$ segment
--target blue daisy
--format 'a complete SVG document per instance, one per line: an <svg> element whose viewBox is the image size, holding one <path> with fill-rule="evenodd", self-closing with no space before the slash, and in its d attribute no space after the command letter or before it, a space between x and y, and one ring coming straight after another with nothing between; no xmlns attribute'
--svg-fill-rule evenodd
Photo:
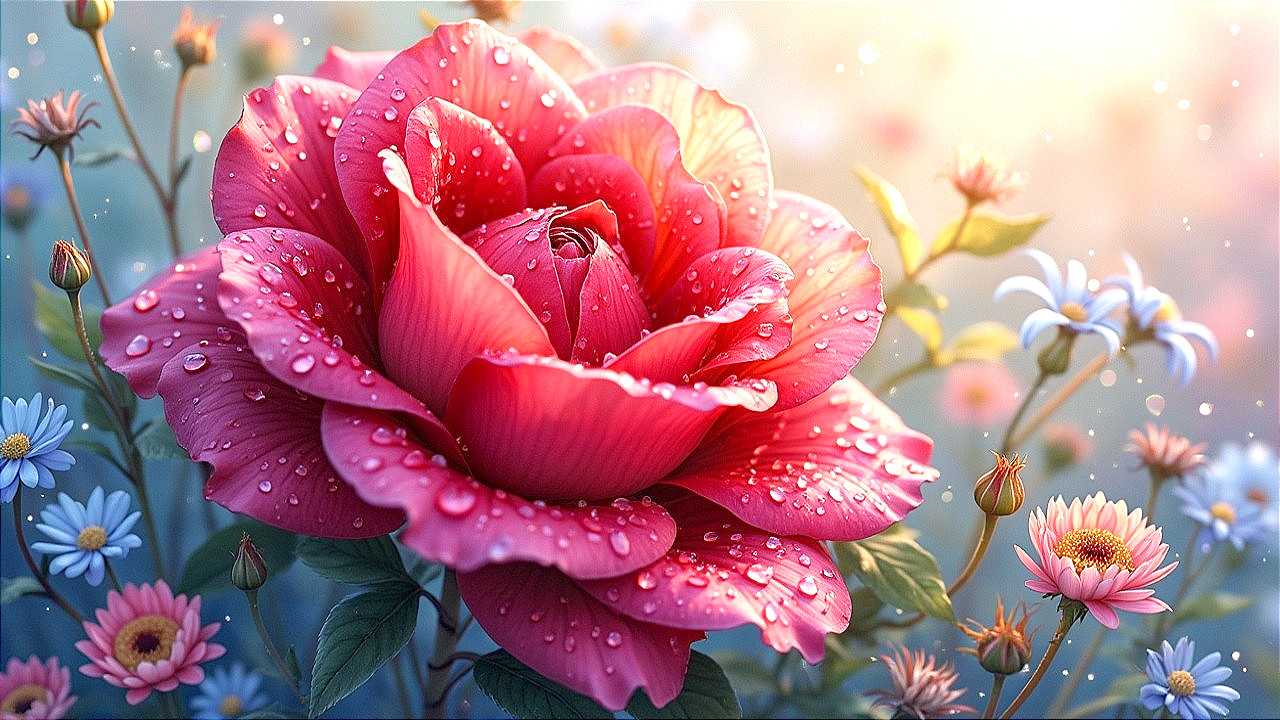
<svg viewBox="0 0 1280 720"><path fill-rule="evenodd" d="M1274 451L1261 442L1255 442L1246 449L1230 442L1207 466L1201 477L1189 479L1172 492L1183 502L1181 513L1201 525L1196 542L1201 548L1222 542L1228 542L1239 551L1264 539L1277 531L1277 518L1270 490L1280 485L1280 468Z"/></svg>
<svg viewBox="0 0 1280 720"><path fill-rule="evenodd" d="M1220 665L1221 655L1215 651L1193 664L1195 643L1184 636L1178 640L1176 647L1171 647L1167 641L1162 641L1161 653L1148 649L1147 674L1151 681L1140 689L1140 701L1147 710L1156 710L1162 707L1188 720L1200 720L1210 718L1212 712L1225 716L1228 712L1227 703L1240 699L1238 691L1220 683L1230 677L1233 671Z"/></svg>
<svg viewBox="0 0 1280 720"><path fill-rule="evenodd" d="M190 707L196 720L217 720L235 718L265 706L269 699L265 692L261 692L262 675L247 671L244 666L237 662L232 665L229 671L224 666L211 670L200 685L200 694L191 700Z"/></svg>
<svg viewBox="0 0 1280 720"><path fill-rule="evenodd" d="M1215 336L1205 325L1181 319L1181 314L1171 297L1152 286L1145 285L1141 271L1135 260L1127 254L1123 258L1129 270L1129 276L1111 276L1104 281L1103 285L1121 289L1128 297L1130 319L1137 339L1154 339L1166 349L1166 368L1168 373L1186 387L1197 369L1196 351L1190 341L1195 340L1205 348L1211 361L1217 358L1218 347Z"/></svg>
<svg viewBox="0 0 1280 720"><path fill-rule="evenodd" d="M19 490L19 482L28 487L53 488L55 483L52 472L66 470L74 464L76 458L58 447L72 429L73 421L66 420L67 410L65 405L54 406L54 401L49 398L47 415L41 412L43 397L37 392L30 401L21 398L15 402L5 396L0 407L0 475L0 502L10 503Z"/></svg>
<svg viewBox="0 0 1280 720"><path fill-rule="evenodd" d="M1096 294L1088 289L1088 280L1085 268L1079 261L1069 260L1063 277L1056 262L1047 254L1030 248L1026 253L1039 264L1045 276L1045 281L1026 275L1010 277L999 284L994 293L994 299L998 301L1011 292L1022 291L1031 293L1046 303L1047 307L1036 310L1029 314L1021 326L1020 336L1022 347L1029 347L1034 337L1050 327L1057 326L1077 334L1092 333L1102 337L1113 355L1120 348L1120 337L1118 325L1106 316L1125 301L1125 295L1122 291L1112 288Z"/></svg>
<svg viewBox="0 0 1280 720"><path fill-rule="evenodd" d="M90 494L87 505L83 505L64 493L59 493L58 505L48 505L40 514L42 521L35 527L54 541L32 543L32 549L46 555L56 555L49 567L51 573L65 572L66 577L73 578L84 574L87 582L94 586L100 585L104 577L106 559L124 558L130 550L141 545L141 540L137 535L129 533L142 514L137 511L127 515L130 505L130 497L126 491L116 491L105 497L101 487L96 487Z"/></svg>

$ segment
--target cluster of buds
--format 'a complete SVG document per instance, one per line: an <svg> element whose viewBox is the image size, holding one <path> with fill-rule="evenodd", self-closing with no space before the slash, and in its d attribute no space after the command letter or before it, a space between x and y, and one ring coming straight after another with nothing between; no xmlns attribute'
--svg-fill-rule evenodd
<svg viewBox="0 0 1280 720"><path fill-rule="evenodd" d="M984 669L993 674L1008 675L1021 671L1031 656L1031 641L1034 631L1028 635L1026 628L1029 616L1024 602L1006 616L1001 598L997 597L994 625L988 628L971 619L967 621L971 626L960 625L961 629L976 642L976 648L962 648L960 651L975 655Z"/></svg>
<svg viewBox="0 0 1280 720"><path fill-rule="evenodd" d="M220 19L196 21L191 8L184 8L180 17L179 24L172 38L174 48L183 65L184 70L191 67L210 64L216 57L216 35Z"/></svg>
<svg viewBox="0 0 1280 720"><path fill-rule="evenodd" d="M980 477L974 486L974 502L989 516L1007 516L1016 512L1023 504L1025 497L1024 487L1019 473L1026 466L1025 456L1014 455L1008 458L992 451L996 459L995 467Z"/></svg>

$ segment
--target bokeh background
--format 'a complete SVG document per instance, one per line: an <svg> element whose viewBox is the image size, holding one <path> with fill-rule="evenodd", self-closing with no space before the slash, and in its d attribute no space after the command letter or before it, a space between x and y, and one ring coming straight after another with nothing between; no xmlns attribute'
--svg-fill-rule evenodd
<svg viewBox="0 0 1280 720"><path fill-rule="evenodd" d="M1147 477L1122 450L1127 431L1154 420L1217 451L1226 443L1278 445L1278 247L1278 27L1278 3L1021 3L526 2L511 31L540 23L578 36L609 65L648 59L673 62L753 109L769 142L777 186L802 191L837 206L868 237L889 283L901 276L892 240L852 172L866 166L899 186L927 239L963 208L960 197L942 178L958 146L997 152L1030 177L1030 187L1000 209L1053 216L1031 243L1062 261L1080 258L1095 278L1122 271L1125 251L1136 257L1150 282L1172 294L1186 316L1215 330L1222 353L1184 389L1166 376L1157 349L1139 348L1132 366L1119 361L1066 405L1060 417L1087 437L1092 449L1082 464L1049 478L1036 441L1026 478L1028 506L1099 489L1141 505L1147 493ZM421 9L444 21L471 16L466 3L198 2L198 15L223 17L216 64L194 71L182 126L182 148L195 158L179 204L185 247L219 241L207 201L218 140L237 119L241 94L270 80L245 63L252 52L275 72L308 73L332 43L363 51L408 46L424 34ZM104 127L86 132L80 152L127 145L87 39L66 24L60 2L0 3L0 64L4 123L25 98L78 88L102 105L92 112ZM903 382L886 399L912 425L934 436L940 477L910 521L950 578L963 562L964 530L972 520L970 489L1003 425L968 426L941 403L945 371ZM25 360L35 343L25 310L29 276L42 281L52 241L75 234L51 159L28 163L31 145L6 134L0 148L3 173L44 189L29 233L31 260L8 226L3 233L0 381L5 395L18 398L41 388L78 408L78 398L37 378ZM1258 598L1256 606L1225 621L1185 626L1202 652L1221 651L1243 696L1231 715L1275 717L1280 710L1277 631L1278 556L1273 540L1249 553L1226 587ZM119 297L168 261L161 215L140 171L120 162L75 171L81 201L107 281ZM155 160L162 159L177 68L169 39L182 5L167 2L121 2L105 34L130 107ZM992 303L995 284L1012 274L1037 274L1028 258L1015 253L996 259L953 257L928 270L924 280L951 300L942 320L949 330L991 318L1015 327L1035 305L1028 296ZM306 668L323 615L340 593L298 565L264 596L269 623L298 644ZM1003 523L977 580L957 598L958 613L989 620L993 595L1036 603L1010 547L1027 539L1021 520ZM74 667L79 629L33 600L3 606L2 656L57 653ZM158 463L152 470L170 569L204 537L172 520L195 515L200 498L195 476ZM855 375L872 386L921 354L919 340L893 319ZM988 679L971 659L949 654L962 640L956 631L929 620L905 638L957 661L969 705L981 705ZM206 618L222 618L231 654L266 667L241 598L229 593L207 598ZM333 710L334 716L396 715L386 671ZM93 485L122 486L107 466L82 455L58 487L82 499ZM1098 693L1116 674L1140 667L1143 657L1104 654L1077 697ZM121 706L119 691L76 674L80 713ZM1193 531L1167 494L1157 518L1176 551ZM760 654L755 630L718 634L699 648ZM23 573L5 512L0 567L5 577ZM1035 376L1034 352L1018 351L1004 363L1022 388ZM148 579L145 549L121 564L124 578ZM882 669L858 674L850 692L888 684ZM1054 666L1068 669L1091 631L1078 633ZM1032 621L1043 625L1038 647L1051 636L1055 611L1047 604ZM87 607L104 591L59 580ZM496 711L473 687L462 692L481 716ZM1043 708L1060 678L1051 677L1026 712ZM1085 337L1077 364L1102 348ZM276 700L288 697L281 683L270 682Z"/></svg>

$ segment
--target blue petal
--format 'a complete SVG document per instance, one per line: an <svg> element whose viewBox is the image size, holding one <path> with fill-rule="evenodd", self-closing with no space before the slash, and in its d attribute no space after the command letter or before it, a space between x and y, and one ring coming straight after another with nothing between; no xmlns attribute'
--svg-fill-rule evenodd
<svg viewBox="0 0 1280 720"><path fill-rule="evenodd" d="M62 471L66 470L75 464L75 458L68 452L58 449L54 449L40 455L38 460L48 468L55 471Z"/></svg>
<svg viewBox="0 0 1280 720"><path fill-rule="evenodd" d="M40 541L31 544L31 549L44 555L55 555L64 553L75 552L79 550L78 546L73 543L69 544L65 543L52 543Z"/></svg>
<svg viewBox="0 0 1280 720"><path fill-rule="evenodd" d="M17 483L15 481L18 475L21 462L20 460L12 460L6 459L0 467L0 487L7 489L14 486L16 492ZM12 496L5 499L6 504L10 500Z"/></svg>
<svg viewBox="0 0 1280 720"><path fill-rule="evenodd" d="M993 294L993 301L999 301L1010 293L1016 291L1022 291L1030 293L1041 299L1047 305L1051 307L1058 307L1058 302L1049 289L1044 283L1030 276L1022 275L1007 278L998 285Z"/></svg>
<svg viewBox="0 0 1280 720"><path fill-rule="evenodd" d="M1079 302L1083 303L1088 296L1087 279L1087 272L1082 263L1073 259L1067 262L1065 285L1061 296L1066 300Z"/></svg>
<svg viewBox="0 0 1280 720"><path fill-rule="evenodd" d="M1204 688L1197 688L1197 695L1199 695L1231 701L1239 700L1241 696L1237 690L1225 685L1214 685Z"/></svg>
<svg viewBox="0 0 1280 720"><path fill-rule="evenodd" d="M128 533L133 527L141 516L141 511L136 511L116 524L109 534L109 539L114 540Z"/></svg>
<svg viewBox="0 0 1280 720"><path fill-rule="evenodd" d="M1104 317L1117 307L1125 303L1127 299L1122 291L1115 289L1107 289L1096 295L1088 304L1088 314L1089 320L1095 322Z"/></svg>
<svg viewBox="0 0 1280 720"><path fill-rule="evenodd" d="M1053 258L1046 253L1035 249L1028 249L1027 253L1040 267L1045 277L1046 284L1051 294L1056 300L1055 305L1063 301L1064 295L1061 274L1057 265Z"/></svg>
<svg viewBox="0 0 1280 720"><path fill-rule="evenodd" d="M1069 319L1054 310L1047 308L1041 308L1029 314L1022 324L1020 331L1020 342L1024 348L1029 348L1032 341L1040 332L1052 326L1060 326L1069 324Z"/></svg>
<svg viewBox="0 0 1280 720"><path fill-rule="evenodd" d="M1176 669L1187 670L1192 666L1194 655L1195 643L1184 635L1178 642L1175 648Z"/></svg>
<svg viewBox="0 0 1280 720"><path fill-rule="evenodd" d="M104 578L105 574L105 561L101 553L90 553L90 562L87 570L85 574L85 578L88 583L93 586L99 586Z"/></svg>
<svg viewBox="0 0 1280 720"><path fill-rule="evenodd" d="M47 522L53 518L51 514L42 513L42 519L47 521L43 523L37 523L36 527L41 532L47 536L59 542L75 544L78 535L78 531L72 531L62 526L60 522L53 523Z"/></svg>
<svg viewBox="0 0 1280 720"><path fill-rule="evenodd" d="M1199 323L1183 320L1160 323L1164 327L1157 330L1157 337L1162 329L1189 338L1197 340L1204 345L1210 356L1210 360L1216 360L1219 348L1214 333L1207 327Z"/></svg>
<svg viewBox="0 0 1280 720"><path fill-rule="evenodd" d="M1164 703L1165 688L1157 683L1150 683L1143 686L1140 690L1139 700L1146 709L1153 710L1160 708Z"/></svg>
<svg viewBox="0 0 1280 720"><path fill-rule="evenodd" d="M106 497L101 522L104 527L110 529L116 528L127 512L130 504L129 495L123 491L114 491Z"/></svg>
<svg viewBox="0 0 1280 720"><path fill-rule="evenodd" d="M1119 335L1115 329L1104 323L1100 322L1098 323L1070 323L1070 326L1078 332L1089 332L1097 334L1103 338L1108 348L1108 353L1113 356L1118 352L1121 343Z"/></svg>
<svg viewBox="0 0 1280 720"><path fill-rule="evenodd" d="M1203 660L1190 672L1195 678L1197 687L1201 687L1215 685L1219 684L1231 676L1232 672L1230 668L1224 667L1214 667L1211 663L1208 667L1212 669L1196 669L1205 663ZM1215 665L1218 660L1215 656L1219 653L1214 653L1206 657L1206 660L1213 659Z"/></svg>
<svg viewBox="0 0 1280 720"><path fill-rule="evenodd" d="M18 476L22 483L28 487L35 488L39 482L40 476L37 466L26 458L23 458L16 461L18 465Z"/></svg>
<svg viewBox="0 0 1280 720"><path fill-rule="evenodd" d="M1161 658L1159 654L1153 650L1147 649L1147 673L1149 678L1156 683L1160 683L1165 681L1168 673L1165 668Z"/></svg>
<svg viewBox="0 0 1280 720"><path fill-rule="evenodd" d="M0 483L0 502L9 503L14 499L20 487L19 483L13 482L11 478L7 483ZM12 465L5 465L2 470L6 470Z"/></svg>
<svg viewBox="0 0 1280 720"><path fill-rule="evenodd" d="M104 492L100 485L93 489L90 494L86 505L85 516L85 521L86 525L102 525L102 519L104 499Z"/></svg>
<svg viewBox="0 0 1280 720"><path fill-rule="evenodd" d="M8 397L4 397L0 406L0 431L3 431L5 437L19 431L19 424L15 406L12 400Z"/></svg>
<svg viewBox="0 0 1280 720"><path fill-rule="evenodd" d="M42 464L38 462L32 462L33 466L37 469L37 486L43 488L53 488L55 485L55 480L51 472Z"/></svg>
<svg viewBox="0 0 1280 720"><path fill-rule="evenodd" d="M87 566L87 552L77 549L76 551L60 555L52 560L49 569L51 574L57 574L83 559ZM84 570L83 566L74 574L68 573L67 577L74 577Z"/></svg>

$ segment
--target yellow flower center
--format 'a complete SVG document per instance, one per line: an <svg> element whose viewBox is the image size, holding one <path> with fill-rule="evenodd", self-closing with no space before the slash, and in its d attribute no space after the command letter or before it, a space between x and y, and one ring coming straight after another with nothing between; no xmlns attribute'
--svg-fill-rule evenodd
<svg viewBox="0 0 1280 720"><path fill-rule="evenodd" d="M1074 302L1065 302L1059 308L1059 312L1073 322L1083 322L1087 320L1088 316L1086 310L1080 303Z"/></svg>
<svg viewBox="0 0 1280 720"><path fill-rule="evenodd" d="M0 700L0 712L24 717L31 709L33 703L39 701L48 703L49 699L49 692L44 686L33 683L17 686Z"/></svg>
<svg viewBox="0 0 1280 720"><path fill-rule="evenodd" d="M27 435L23 433L14 433L5 438L0 445L0 454L6 459L14 460L25 457L31 448L31 442Z"/></svg>
<svg viewBox="0 0 1280 720"><path fill-rule="evenodd" d="M237 717L243 713L244 709L243 702L239 696L232 694L224 697L221 701L219 707L219 711L222 717L233 718Z"/></svg>
<svg viewBox="0 0 1280 720"><path fill-rule="evenodd" d="M1053 550L1060 558L1071 560L1077 573L1081 573L1088 567L1093 567L1100 573L1105 573L1110 567L1115 566L1125 570L1133 570L1134 566L1130 552L1123 540L1111 532L1100 529L1076 529L1067 533L1058 541Z"/></svg>
<svg viewBox="0 0 1280 720"><path fill-rule="evenodd" d="M1182 316L1179 309L1173 299L1166 295L1162 303L1153 317L1153 322L1168 322L1180 320Z"/></svg>
<svg viewBox="0 0 1280 720"><path fill-rule="evenodd" d="M141 615L129 622L117 633L114 643L114 656L123 665L133 672L141 662L156 662L169 658L179 627L178 623L170 617L156 614Z"/></svg>
<svg viewBox="0 0 1280 720"><path fill-rule="evenodd" d="M96 525L90 525L82 529L78 535L76 543L78 547L84 550L93 551L101 548L107 543L108 535L103 527Z"/></svg>
<svg viewBox="0 0 1280 720"><path fill-rule="evenodd" d="M1226 502L1220 501L1211 506L1209 511L1211 516L1216 519L1224 521L1229 525L1234 524L1237 519L1237 515L1232 505Z"/></svg>
<svg viewBox="0 0 1280 720"><path fill-rule="evenodd" d="M985 386L977 385L972 385L966 389L964 396L967 404L972 407L982 407L988 404L990 394Z"/></svg>
<svg viewBox="0 0 1280 720"><path fill-rule="evenodd" d="M1187 671L1183 670L1175 670L1167 676L1167 684L1169 691L1178 696L1184 697L1189 696L1194 694L1196 690L1196 685L1194 677Z"/></svg>

